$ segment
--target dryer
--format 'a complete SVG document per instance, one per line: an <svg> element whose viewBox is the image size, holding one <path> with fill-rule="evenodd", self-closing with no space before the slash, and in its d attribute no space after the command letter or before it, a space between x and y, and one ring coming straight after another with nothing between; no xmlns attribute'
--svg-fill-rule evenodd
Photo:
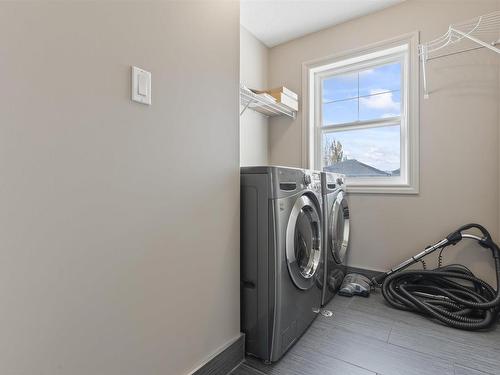
<svg viewBox="0 0 500 375"><path fill-rule="evenodd" d="M323 243L324 249L323 253L324 257L322 263L323 268L322 275L323 277L322 306L326 305L333 297L341 285L343 279L346 274L347 264L347 254L349 245L350 225L350 214L345 189L345 175L327 172L321 172L322 197L323 205Z"/></svg>
<svg viewBox="0 0 500 375"><path fill-rule="evenodd" d="M317 316L321 304L322 282L319 278L322 253L322 233L321 178L319 172L279 167L243 167L241 171L241 327L246 336L246 352L267 362L277 361L298 339Z"/></svg>

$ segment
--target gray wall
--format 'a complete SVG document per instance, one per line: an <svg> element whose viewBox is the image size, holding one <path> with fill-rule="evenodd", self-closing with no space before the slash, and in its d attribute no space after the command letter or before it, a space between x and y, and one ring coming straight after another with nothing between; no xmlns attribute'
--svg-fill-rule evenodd
<svg viewBox="0 0 500 375"><path fill-rule="evenodd" d="M268 132L269 122L266 116L255 111L247 109L240 118L240 163L242 166L257 165L267 165L269 162L268 147ZM247 87L254 89L268 89L268 48L248 31L242 27L240 29L240 82Z"/></svg>
<svg viewBox="0 0 500 375"><path fill-rule="evenodd" d="M239 5L234 2L68 2L0 3L0 207L0 333L0 374L147 375L185 374L239 335L239 176L238 121ZM136 65L152 72L153 106L147 107L130 101L130 65Z"/></svg>
<svg viewBox="0 0 500 375"><path fill-rule="evenodd" d="M498 153L499 129L499 56L484 50L466 53L436 60L429 64L430 99L420 101L420 194L415 196L387 195L351 195L352 235L350 264L354 266L382 270L406 258L425 246L438 240L461 224L474 221L484 224L498 240L499 228L499 159ZM301 93L301 66L303 62L356 48L417 30L421 31L421 41L428 41L444 33L450 23L464 20L499 8L498 0L482 1L438 1L425 1L409 0L401 4L384 10L304 37L270 49L269 82L271 86L285 85ZM272 119L270 125L270 159L272 164L301 166L301 114L293 123L288 119ZM465 262L474 270L491 281L493 277L490 255L487 250L468 246L447 250L444 260Z"/></svg>

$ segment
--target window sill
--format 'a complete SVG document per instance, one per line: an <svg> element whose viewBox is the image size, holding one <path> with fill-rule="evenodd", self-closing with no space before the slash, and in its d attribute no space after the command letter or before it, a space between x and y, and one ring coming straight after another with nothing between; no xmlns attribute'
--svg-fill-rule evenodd
<svg viewBox="0 0 500 375"><path fill-rule="evenodd" d="M352 194L393 194L414 195L419 195L419 190L418 186L404 185L381 185L377 186L373 185L372 186L347 184L346 189L347 193Z"/></svg>

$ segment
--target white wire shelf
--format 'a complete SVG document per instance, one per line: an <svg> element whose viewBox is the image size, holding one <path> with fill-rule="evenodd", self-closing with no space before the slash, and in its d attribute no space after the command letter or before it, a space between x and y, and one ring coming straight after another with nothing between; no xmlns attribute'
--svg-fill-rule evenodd
<svg viewBox="0 0 500 375"><path fill-rule="evenodd" d="M429 60L457 53L469 51L483 47L500 54L500 10L499 10L470 19L459 23L451 24L445 34L431 41L419 45L419 53L422 64L424 95L425 99L429 97L426 73L426 65ZM468 42L475 46L475 48L471 48L460 51L453 50L454 46L465 43L463 42ZM447 48L449 53L445 52Z"/></svg>
<svg viewBox="0 0 500 375"><path fill-rule="evenodd" d="M248 108L261 113L267 116L279 116L284 115L295 119L298 112L280 103L266 98L262 96L256 94L247 88L241 85L240 90L240 103L243 108L240 113L240 117Z"/></svg>

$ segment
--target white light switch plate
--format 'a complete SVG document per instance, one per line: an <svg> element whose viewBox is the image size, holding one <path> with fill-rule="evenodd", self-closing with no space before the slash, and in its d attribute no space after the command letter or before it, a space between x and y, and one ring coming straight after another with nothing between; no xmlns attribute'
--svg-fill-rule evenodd
<svg viewBox="0 0 500 375"><path fill-rule="evenodd" d="M137 67L133 66L132 69L132 100L144 104L151 105L151 73Z"/></svg>

